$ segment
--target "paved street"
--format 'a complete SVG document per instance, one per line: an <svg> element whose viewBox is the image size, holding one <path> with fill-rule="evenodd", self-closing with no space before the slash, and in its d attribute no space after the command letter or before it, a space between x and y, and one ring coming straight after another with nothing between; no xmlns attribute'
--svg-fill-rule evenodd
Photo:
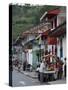
<svg viewBox="0 0 68 90"><path fill-rule="evenodd" d="M66 82L66 80L65 79L53 81L40 83L38 80L39 79L34 79L30 77L25 75L22 73L21 73L14 69L13 72L12 77L12 81L13 87L24 86L28 86L41 85L46 85L59 84L65 84Z"/></svg>
<svg viewBox="0 0 68 90"><path fill-rule="evenodd" d="M13 70L13 75L12 73L13 77L12 75L13 79L12 77L13 81L12 79L13 83L12 81L14 87L23 86L27 86L40 85L48 85L50 84L45 82L41 84L37 79L33 79L19 72L15 70Z"/></svg>

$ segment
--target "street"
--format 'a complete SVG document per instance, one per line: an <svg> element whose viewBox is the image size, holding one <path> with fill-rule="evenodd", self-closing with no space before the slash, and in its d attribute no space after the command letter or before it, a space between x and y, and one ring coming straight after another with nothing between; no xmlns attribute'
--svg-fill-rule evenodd
<svg viewBox="0 0 68 90"><path fill-rule="evenodd" d="M40 83L37 79L33 79L15 70L13 70L12 79L12 83L13 87L24 86L28 86L41 85L49 85L49 83L45 82L44 83Z"/></svg>

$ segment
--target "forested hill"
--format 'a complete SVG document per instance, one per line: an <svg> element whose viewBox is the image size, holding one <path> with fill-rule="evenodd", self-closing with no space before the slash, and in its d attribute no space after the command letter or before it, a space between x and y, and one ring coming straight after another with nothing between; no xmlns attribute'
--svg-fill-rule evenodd
<svg viewBox="0 0 68 90"><path fill-rule="evenodd" d="M37 5L38 6L31 6L30 4L26 4L22 6L20 5L19 5L15 4L17 5L12 5L12 39L14 42L16 38L24 31L40 23L40 17L45 13L43 12L53 9L58 7L56 6L49 6L45 5L41 6Z"/></svg>

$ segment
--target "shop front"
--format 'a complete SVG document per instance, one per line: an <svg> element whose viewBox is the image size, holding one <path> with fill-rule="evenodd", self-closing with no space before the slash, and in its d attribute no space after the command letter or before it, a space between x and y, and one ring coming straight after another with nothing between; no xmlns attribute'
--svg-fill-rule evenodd
<svg viewBox="0 0 68 90"><path fill-rule="evenodd" d="M57 45L56 43L57 47L57 56L61 58L62 59L64 59L66 56L66 22L65 22L59 26L54 30L50 32L49 36L52 37L57 38Z"/></svg>

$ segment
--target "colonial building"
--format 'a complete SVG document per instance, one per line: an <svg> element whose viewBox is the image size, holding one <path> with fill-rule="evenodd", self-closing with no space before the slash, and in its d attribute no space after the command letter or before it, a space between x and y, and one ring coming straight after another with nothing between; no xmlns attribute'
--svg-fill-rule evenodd
<svg viewBox="0 0 68 90"><path fill-rule="evenodd" d="M64 59L66 56L66 7L63 7L59 8L52 10L49 11L44 13L44 14L40 19L41 22L45 21L46 22L50 22L51 24L51 28L47 37L48 47L48 52L49 50L53 53L51 54L55 54L62 59Z"/></svg>
<svg viewBox="0 0 68 90"><path fill-rule="evenodd" d="M46 51L51 52L49 53L54 54L56 55L62 59L63 59L63 61L66 56L66 9L64 6L63 8L59 8L52 10L49 11L44 13L40 19L40 24L28 30L27 30L21 34L21 35L17 40L16 42L19 42L21 44L22 50L22 61L27 60L28 64L31 64L35 69L38 63L39 65L39 61L40 62L42 58L40 58L46 54Z"/></svg>

